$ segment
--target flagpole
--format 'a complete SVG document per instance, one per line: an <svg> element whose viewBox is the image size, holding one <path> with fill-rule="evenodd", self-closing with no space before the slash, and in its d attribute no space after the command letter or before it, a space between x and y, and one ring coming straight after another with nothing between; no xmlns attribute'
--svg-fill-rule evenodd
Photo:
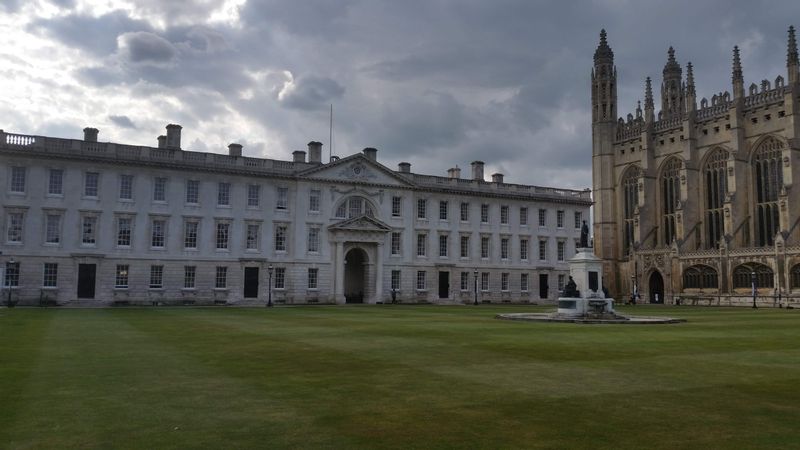
<svg viewBox="0 0 800 450"><path fill-rule="evenodd" d="M329 162L331 161L333 145L332 131L333 123L333 106L331 103L330 108L330 114L329 119L330 117L329 130Z"/></svg>

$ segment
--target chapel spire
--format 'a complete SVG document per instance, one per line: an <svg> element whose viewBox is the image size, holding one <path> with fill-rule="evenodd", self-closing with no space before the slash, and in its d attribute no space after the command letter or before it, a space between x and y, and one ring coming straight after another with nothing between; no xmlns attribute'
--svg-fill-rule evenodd
<svg viewBox="0 0 800 450"><path fill-rule="evenodd" d="M608 44L605 29L600 31L600 41L594 55L594 66L592 72L592 118L594 123L603 122L616 122L616 105L617 101L616 80L616 69L614 65L614 57L613 52Z"/></svg>
<svg viewBox="0 0 800 450"><path fill-rule="evenodd" d="M744 81L743 74L740 57L740 54L738 46L734 46L733 51L733 62L732 75L733 91L733 95L735 99L744 98Z"/></svg>
<svg viewBox="0 0 800 450"><path fill-rule="evenodd" d="M685 90L686 96L686 105L688 111L693 111L697 109L696 102L696 94L694 77L693 72L693 66L691 62L687 62L687 77Z"/></svg>
<svg viewBox="0 0 800 450"><path fill-rule="evenodd" d="M791 85L798 82L800 78L798 72L800 69L800 61L798 57L798 50L795 35L795 30L793 26L790 26L788 32L787 57L787 64L788 80Z"/></svg>
<svg viewBox="0 0 800 450"><path fill-rule="evenodd" d="M662 96L662 113L664 118L671 118L680 117L684 111L684 95L682 83L682 70L675 58L675 50L671 46L668 51L668 60L663 69L663 79L661 92Z"/></svg>
<svg viewBox="0 0 800 450"><path fill-rule="evenodd" d="M645 81L645 100L644 104L645 108L645 119L647 123L652 123L655 121L655 117L654 100L651 82L651 78L648 76Z"/></svg>

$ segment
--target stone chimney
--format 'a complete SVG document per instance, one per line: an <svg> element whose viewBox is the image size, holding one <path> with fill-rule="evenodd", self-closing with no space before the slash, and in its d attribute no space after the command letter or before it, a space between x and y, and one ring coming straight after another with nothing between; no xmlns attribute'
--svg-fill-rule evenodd
<svg viewBox="0 0 800 450"><path fill-rule="evenodd" d="M452 179L456 179L460 178L461 173L461 169L457 166L456 167L448 169L447 174L448 172L448 178Z"/></svg>
<svg viewBox="0 0 800 450"><path fill-rule="evenodd" d="M236 157L241 157L242 155L242 150L243 146L240 144L236 143L232 143L228 145L229 152L229 156Z"/></svg>
<svg viewBox="0 0 800 450"><path fill-rule="evenodd" d="M95 128L92 128L88 127L83 129L84 135L84 141L89 142L97 142L99 130Z"/></svg>
<svg viewBox="0 0 800 450"><path fill-rule="evenodd" d="M306 151L297 150L292 152L292 156L293 154L293 162L305 163Z"/></svg>
<svg viewBox="0 0 800 450"><path fill-rule="evenodd" d="M496 173L492 175L492 181L495 183L503 183L503 179L504 177L502 173Z"/></svg>
<svg viewBox="0 0 800 450"><path fill-rule="evenodd" d="M407 162L400 162L398 165L398 171L401 173L411 173L411 164Z"/></svg>
<svg viewBox="0 0 800 450"><path fill-rule="evenodd" d="M363 150L363 154L369 159L373 161L377 161L377 152L378 150L374 148L364 148Z"/></svg>
<svg viewBox="0 0 800 450"><path fill-rule="evenodd" d="M158 143L158 148L166 148L166 137L165 135L161 135L157 137Z"/></svg>
<svg viewBox="0 0 800 450"><path fill-rule="evenodd" d="M175 149L181 149L181 132L182 126L174 124L170 124L165 128L167 129L166 148Z"/></svg>
<svg viewBox="0 0 800 450"><path fill-rule="evenodd" d="M472 179L477 180L484 181L484 161L474 161L471 163L472 171Z"/></svg>
<svg viewBox="0 0 800 450"><path fill-rule="evenodd" d="M319 164L321 163L322 149L322 143L317 141L312 141L308 143L308 163L314 163Z"/></svg>

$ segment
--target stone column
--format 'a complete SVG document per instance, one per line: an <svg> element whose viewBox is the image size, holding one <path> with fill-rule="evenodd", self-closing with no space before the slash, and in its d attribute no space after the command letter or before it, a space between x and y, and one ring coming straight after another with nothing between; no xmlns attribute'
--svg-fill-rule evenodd
<svg viewBox="0 0 800 450"><path fill-rule="evenodd" d="M343 242L339 241L336 245L334 260L335 276L335 302L339 304L345 304L344 289L344 263Z"/></svg>
<svg viewBox="0 0 800 450"><path fill-rule="evenodd" d="M376 290L373 304L379 301L383 302L383 246L382 242L377 244L375 271L375 288Z"/></svg>

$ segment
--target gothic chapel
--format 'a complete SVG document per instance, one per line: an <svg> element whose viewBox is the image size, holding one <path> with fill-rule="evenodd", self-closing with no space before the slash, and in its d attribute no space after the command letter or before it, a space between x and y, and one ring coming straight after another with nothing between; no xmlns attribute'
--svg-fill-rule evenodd
<svg viewBox="0 0 800 450"><path fill-rule="evenodd" d="M746 86L738 47L733 48L732 87L708 98L697 98L691 62L685 65L686 75L670 46L660 88L661 110L656 112L651 78L645 78L644 111L639 103L634 114L617 117L617 76L613 52L608 44L605 31L601 31L591 76L595 253L604 261L604 278L615 299L627 299L636 291L644 302L723 305L752 304L754 285L757 304L770 307L800 299L800 189L792 182L800 176L800 65L794 27L788 28L787 74Z"/></svg>

